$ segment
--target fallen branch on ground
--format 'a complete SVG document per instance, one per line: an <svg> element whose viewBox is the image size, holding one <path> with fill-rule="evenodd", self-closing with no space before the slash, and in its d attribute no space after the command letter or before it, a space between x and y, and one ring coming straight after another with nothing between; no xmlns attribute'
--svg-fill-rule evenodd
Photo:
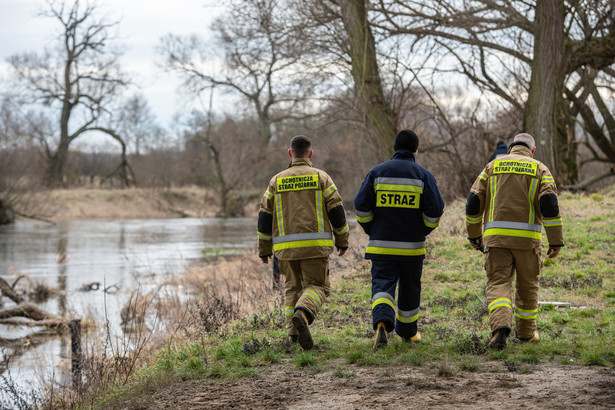
<svg viewBox="0 0 615 410"><path fill-rule="evenodd" d="M15 292L12 286L7 283L5 279L1 278L0 279L0 298L1 296L5 296L7 297L17 304L21 303L23 302L23 298Z"/></svg>

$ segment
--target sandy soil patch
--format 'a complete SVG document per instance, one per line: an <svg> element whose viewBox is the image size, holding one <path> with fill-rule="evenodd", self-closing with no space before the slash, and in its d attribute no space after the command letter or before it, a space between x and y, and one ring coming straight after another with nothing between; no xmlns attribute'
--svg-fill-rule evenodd
<svg viewBox="0 0 615 410"><path fill-rule="evenodd" d="M213 381L191 381L169 387L157 392L150 401L134 408L164 409L169 408L194 409L243 409L266 408L293 409L366 409L383 408L392 409L425 408L452 409L465 408L482 409L517 408L540 409L579 408L587 409L600 408L615 408L615 373L598 367L554 366L550 365L537 366L531 374L521 374L508 372L484 372L460 373L451 377L438 377L435 369L410 367L344 367L344 372L352 372L353 376L340 378L329 372L316 374L292 368L287 364L268 368L259 377L219 382Z"/></svg>

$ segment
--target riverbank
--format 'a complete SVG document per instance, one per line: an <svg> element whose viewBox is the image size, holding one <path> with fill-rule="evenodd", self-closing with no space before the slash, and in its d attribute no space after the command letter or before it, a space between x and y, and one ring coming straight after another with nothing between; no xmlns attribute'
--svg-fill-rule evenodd
<svg viewBox="0 0 615 410"><path fill-rule="evenodd" d="M371 350L373 332L370 325L370 284L369 263L362 258L365 236L356 227L351 234L352 249L343 257L331 258L332 294L312 327L316 348L307 352L287 341L283 325L282 304L265 303L262 311L239 320L227 320L205 330L214 312L231 310L222 297L217 309L200 309L201 327L199 334L165 345L123 384L85 401L82 405L104 408L252 408L261 407L302 409L315 408L358 409L379 407L408 408L407 396L426 407L451 408L492 408L506 402L515 407L558 407L562 405L587 408L604 408L612 405L615 396L611 388L615 380L615 273L612 268L615 258L611 242L615 232L615 196L612 189L604 194L578 195L563 193L559 200L565 222L566 246L555 260L544 259L539 300L565 302L564 306L546 302L542 304L538 321L542 339L540 344L511 343L501 352L485 351L488 332L482 255L472 250L465 239L463 200L449 204L440 226L428 240L428 253L424 268L420 326L424 342L411 346L392 335L388 347L375 352ZM224 270L237 273L249 266L261 278L267 278L271 268L254 262L236 261ZM225 276L224 271L214 267L212 272Z"/></svg>
<svg viewBox="0 0 615 410"><path fill-rule="evenodd" d="M117 219L145 219L191 217L215 217L219 210L219 205L214 192L206 189L192 186L188 187L161 189L157 188L93 189L82 188L53 190L42 193L36 195L35 200L45 203L44 213L46 218L54 221L96 219L108 220Z"/></svg>
<svg viewBox="0 0 615 410"><path fill-rule="evenodd" d="M615 382L615 252L611 244L615 233L615 188L587 196L562 193L560 199L567 245L555 260L544 259L539 298L543 303L537 320L543 341L538 344L521 344L512 339L503 352L485 351L489 332L484 291L483 255L472 250L465 237L464 200L448 204L440 225L428 239L419 327L424 339L420 345L408 345L392 335L387 348L372 352L370 263L363 259L366 237L356 225L351 232L351 248L344 257L332 256L330 264L332 292L312 328L316 348L306 351L287 341L280 292L272 287L271 266L262 264L253 251L238 257L217 257L209 265L192 267L180 277L170 278L156 294L139 304L165 325L166 332L151 332L141 328L142 346L110 361L90 356L86 385L77 393L68 386L65 390L51 389L57 407L104 408L282 408L297 409L320 408L352 409L375 408L409 408L407 397L427 408L492 408L504 402L516 407L560 408L564 402L568 407L605 408L615 402L612 386Z"/></svg>

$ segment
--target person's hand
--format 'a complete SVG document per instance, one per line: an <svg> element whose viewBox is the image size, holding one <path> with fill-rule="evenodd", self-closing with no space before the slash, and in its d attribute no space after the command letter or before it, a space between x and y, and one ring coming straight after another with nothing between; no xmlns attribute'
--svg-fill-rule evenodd
<svg viewBox="0 0 615 410"><path fill-rule="evenodd" d="M269 264L268 263L271 258L271 255L267 256L260 257L261 261L265 264Z"/></svg>
<svg viewBox="0 0 615 410"><path fill-rule="evenodd" d="M555 258L559 253L561 249L561 246L549 246L547 253L548 258Z"/></svg>
<svg viewBox="0 0 615 410"><path fill-rule="evenodd" d="M481 237L474 239L468 239L472 247L476 250L480 250L480 249L483 244L483 240L482 235Z"/></svg>
<svg viewBox="0 0 615 410"><path fill-rule="evenodd" d="M339 251L338 256L342 256L346 253L347 249L338 248L337 247L338 253Z"/></svg>

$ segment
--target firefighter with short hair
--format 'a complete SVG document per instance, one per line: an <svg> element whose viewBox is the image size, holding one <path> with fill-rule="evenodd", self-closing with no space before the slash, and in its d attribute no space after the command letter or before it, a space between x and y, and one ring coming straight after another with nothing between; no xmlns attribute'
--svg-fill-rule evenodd
<svg viewBox="0 0 615 410"><path fill-rule="evenodd" d="M435 179L431 173L416 163L419 143L418 137L412 130L402 130L396 135L394 147L395 151L392 159L376 166L369 172L354 200L357 220L369 237L365 258L372 260L372 324L375 331L374 350L384 347L388 344L388 334L394 330L406 342L419 342L422 336L418 331L422 268L425 255L425 240L427 235L438 226L444 207ZM397 303L394 296L399 284Z"/></svg>
<svg viewBox="0 0 615 410"><path fill-rule="evenodd" d="M336 246L339 256L343 256L348 247L349 229L345 216L342 197L332 179L326 172L313 167L310 160L313 154L311 142L307 137L299 135L292 138L288 152L291 159L289 167L272 178L261 201L258 219L258 253L263 263L268 263L274 252L279 262L280 273L285 276L285 305L286 327L291 341L298 341L302 348L308 350L313 347L313 339L309 328L330 293L329 270L328 258Z"/></svg>
<svg viewBox="0 0 615 410"><path fill-rule="evenodd" d="M482 249L486 252L485 265L487 280L486 291L491 337L487 347L497 350L503 349L512 328L512 316L514 312L516 335L519 340L529 342L538 342L540 338L536 325L538 302L539 276L542 264L541 259L542 229L544 225L549 244L547 254L550 259L556 257L564 244L562 219L559 209L555 182L547 166L532 157L536 149L534 138L530 134L523 133L516 136L506 155L487 164L474 183L468 196L466 204L466 223L468 238L475 249ZM512 282L516 270L515 298L513 299Z"/></svg>

